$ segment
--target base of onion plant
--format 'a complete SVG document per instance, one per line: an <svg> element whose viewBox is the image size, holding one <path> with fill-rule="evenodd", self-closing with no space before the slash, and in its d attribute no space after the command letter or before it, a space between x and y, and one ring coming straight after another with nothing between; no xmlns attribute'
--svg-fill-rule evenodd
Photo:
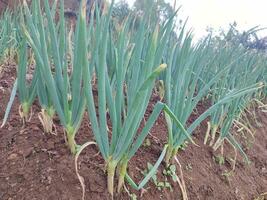
<svg viewBox="0 0 267 200"><path fill-rule="evenodd" d="M213 151L217 151L219 148L223 148L225 141L227 141L230 145L231 146L236 150L234 151L238 150L245 159L248 164L249 162L249 160L246 154L243 150L239 143L238 143L234 137L230 132L225 136L223 136L219 135L217 139L216 136L216 134L218 130L219 125L213 125L214 128L213 128L212 132L209 128L208 131L206 133L204 144L207 143L209 137L210 137L209 133L211 132L211 138L209 145L211 148L212 146Z"/></svg>
<svg viewBox="0 0 267 200"><path fill-rule="evenodd" d="M177 154L179 150L179 147L174 148L173 146L168 146L166 155L164 159L165 165L167 168L173 163L174 163L174 159Z"/></svg>
<svg viewBox="0 0 267 200"><path fill-rule="evenodd" d="M67 126L67 127L65 131L66 133L66 137L67 141L66 141L69 148L72 154L75 155L77 151L78 147L78 146L75 140L76 131L75 130L73 127L74 126L68 125Z"/></svg>
<svg viewBox="0 0 267 200"><path fill-rule="evenodd" d="M55 114L55 110L51 107L52 108L42 109L38 116L41 123L43 127L45 133L52 134L53 134L53 126L54 128L53 118Z"/></svg>
<svg viewBox="0 0 267 200"><path fill-rule="evenodd" d="M31 105L27 102L22 103L19 107L19 114L23 122L23 126L26 122L30 121L31 116L30 115L30 109L31 111L30 106Z"/></svg>
<svg viewBox="0 0 267 200"><path fill-rule="evenodd" d="M117 192L119 193L121 192L125 182L125 177L127 173L127 169L129 160L126 158L122 160L118 165L118 185Z"/></svg>
<svg viewBox="0 0 267 200"><path fill-rule="evenodd" d="M218 148L223 146L224 142L224 138L219 137L216 141L213 146L213 150L216 151Z"/></svg>
<svg viewBox="0 0 267 200"><path fill-rule="evenodd" d="M108 191L112 196L113 198L114 190L114 181L115 173L118 162L111 159L110 160L109 162L108 160L107 166L107 170L108 180L107 178L108 184Z"/></svg>
<svg viewBox="0 0 267 200"><path fill-rule="evenodd" d="M209 146L212 146L214 144L217 131L219 127L219 126L215 124L216 125L211 125L211 140Z"/></svg>
<svg viewBox="0 0 267 200"><path fill-rule="evenodd" d="M168 114L170 113L165 113L165 119L167 124L168 130L168 145L166 154L164 160L165 166L168 168L170 165L171 164L175 162L175 157L177 154L179 150L182 145L177 146L171 145L174 144L173 139L172 120L172 119L176 119L178 122L178 119L173 116L172 117ZM194 144L195 144L193 140L192 140L190 136L187 136L188 139ZM186 130L183 130L184 133L186 133ZM182 130L181 127L180 129Z"/></svg>
<svg viewBox="0 0 267 200"><path fill-rule="evenodd" d="M166 154L164 159L165 165L167 168L170 164L170 161L174 159L173 155L175 151L175 149L173 145L172 146L173 142L172 131L172 127L171 123L172 125L171 117L170 119L169 115L165 115L165 119L167 124L168 132L168 145Z"/></svg>

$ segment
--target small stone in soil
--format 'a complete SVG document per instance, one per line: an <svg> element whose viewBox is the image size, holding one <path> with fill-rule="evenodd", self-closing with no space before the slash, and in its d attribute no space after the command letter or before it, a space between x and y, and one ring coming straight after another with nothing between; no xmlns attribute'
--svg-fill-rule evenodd
<svg viewBox="0 0 267 200"><path fill-rule="evenodd" d="M8 155L8 160L13 160L17 159L18 155L19 154L13 153L9 156Z"/></svg>

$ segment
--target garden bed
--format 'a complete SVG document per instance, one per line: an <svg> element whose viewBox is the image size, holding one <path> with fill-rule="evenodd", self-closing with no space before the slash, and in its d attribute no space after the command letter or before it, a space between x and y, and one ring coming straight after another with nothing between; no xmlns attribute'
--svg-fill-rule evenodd
<svg viewBox="0 0 267 200"><path fill-rule="evenodd" d="M8 123L0 131L0 199L7 200L59 199L66 200L81 200L82 190L74 170L74 159L66 146L62 129L59 124L59 120L55 120L57 132L56 136L44 134L38 118L39 106L35 103L31 112L35 113L30 122L23 128L18 111L19 104L16 98ZM263 127L255 127L256 132L253 144L249 145L248 139L241 138L241 143L248 145L244 147L251 162L248 166L239 155L237 160L235 171L229 174L232 168L230 160L235 156L231 147L225 148L225 164L219 165L211 148L203 145L203 140L206 129L205 123L195 131L194 141L200 146L189 145L179 152L178 157L182 165L185 180L189 199L195 200L199 199L242 200L262 200L267 191L267 116L262 113L258 113L258 120ZM86 199L109 199L106 180L104 161L98 153L97 147L91 146L84 151L79 160L80 174L85 178L86 192ZM161 152L166 139L167 132L163 115L162 114L151 131L149 138L130 162L128 171L131 176L137 182L143 178L142 172L146 169L148 162L155 163ZM173 191L164 187L159 190L151 180L144 191L129 191L136 194L138 199L181 199L181 193L178 185L173 183L170 178L166 181L171 184ZM0 84L0 119L4 116L5 108L9 98L16 71L15 66L6 66L2 73ZM89 140L94 141L91 131L89 122L84 119L76 140L81 144ZM158 181L164 181L166 177L162 175L163 164L158 171ZM125 191L115 199L130 199L129 194ZM205 109L205 105L200 105L197 109L199 113ZM150 108L154 105L152 100Z"/></svg>

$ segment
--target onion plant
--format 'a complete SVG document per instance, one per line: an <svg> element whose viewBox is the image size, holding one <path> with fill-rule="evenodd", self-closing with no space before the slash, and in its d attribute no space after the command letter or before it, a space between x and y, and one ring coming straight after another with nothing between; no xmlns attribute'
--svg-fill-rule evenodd
<svg viewBox="0 0 267 200"><path fill-rule="evenodd" d="M55 114L55 110L53 104L52 99L48 91L49 89L42 76L42 71L41 73L40 67L37 66L41 64L36 59L35 63L37 72L39 76L37 84L37 93L39 101L41 107L41 111L38 116L43 126L45 134L46 133L53 133L53 127L54 127L53 123L53 119ZM33 20L33 22L37 24L39 22L38 19L38 10L36 1L32 2ZM51 18L53 19L55 18L58 1L54 1L54 2L51 9ZM51 44L48 44L48 53L49 55L53 55ZM61 23L63 30L61 28L61 31L63 31L65 27L64 26L64 21L61 22ZM61 18L62 16L62 9L61 11Z"/></svg>
<svg viewBox="0 0 267 200"><path fill-rule="evenodd" d="M28 120L31 107L32 104L36 96L36 90L37 82L38 78L35 70L33 74L32 80L27 80L27 70L30 65L29 66L28 59L28 53L27 44L25 39L23 39L21 43L21 45L19 49L17 77L18 81L18 87L19 99L21 103L19 111L21 117L23 121L24 122Z"/></svg>
<svg viewBox="0 0 267 200"><path fill-rule="evenodd" d="M184 35L184 27L181 32L177 43L170 48L166 57L167 63L169 67L167 70L165 78L166 103L174 113L178 119L186 129L190 136L199 124L219 107L222 105L228 104L234 100L239 98L243 95L245 95L262 87L258 84L240 89L234 89L226 94L225 96L209 108L195 120L190 125L188 122L189 118L200 101L209 94L211 87L224 76L226 76L230 69L231 63L222 65L218 66L218 70L209 78L202 77L208 73L204 73L206 69L211 70L219 54L213 52L209 38L195 45L192 44L192 36L190 32ZM174 157L181 146L187 138L181 133L179 128L178 128L167 115L166 117L168 128L168 150L165 159L167 166L171 160ZM235 60L239 60L238 56Z"/></svg>
<svg viewBox="0 0 267 200"><path fill-rule="evenodd" d="M228 70L228 74L215 84L212 89L212 104L216 104L219 100L225 97L230 91L237 90L244 90L244 88L251 88L250 92L247 93L234 100L228 104L222 105L217 108L216 112L212 113L210 122L210 130L208 130L205 139L205 144L211 131L211 138L210 145L213 145L215 151L217 149L224 143L222 142L226 139L236 148L240 150L247 160L247 158L241 147L235 139L231 133L231 129L233 124L236 119L237 121L244 110L255 96L255 94L258 90L251 89L255 87L259 89L264 86L262 76L263 69L266 69L266 64L262 60L257 53L250 50L246 50L241 46L229 46L225 48L220 48L225 52L220 54L228 55L228 62L232 62L230 69ZM214 66L218 66L226 62L225 57L221 57L221 59L217 59L216 62L221 64ZM218 131L220 133L218 137L216 143L215 140L216 134ZM234 59L234 62L231 61Z"/></svg>
<svg viewBox="0 0 267 200"><path fill-rule="evenodd" d="M15 20L9 17L8 23L13 24L9 27L10 37L8 48L8 52L9 58L13 59L17 65L17 78L14 84L8 105L6 110L4 119L2 124L2 128L6 122L17 91L18 89L20 103L19 112L24 124L29 118L29 113L31 109L31 106L36 96L36 91L38 79L37 73L34 70L32 65L34 62L33 58L30 54L30 50L25 39L22 35L20 26L17 24L23 23L22 15L17 15L17 19ZM21 13L21 8L19 5L15 12ZM14 25L15 23L15 27L11 27Z"/></svg>
<svg viewBox="0 0 267 200"><path fill-rule="evenodd" d="M36 74L33 74L33 78L30 80L29 76L27 76L28 66L28 51L26 41L22 38L20 33L20 29L18 25L20 22L20 15L15 16L10 10L6 10L3 17L4 22L1 26L2 30L1 35L2 33L1 40L1 45L6 45L1 47L2 54L5 54L6 58L10 61L14 62L18 65L17 72L17 78L14 84L11 95L5 114L3 122L1 127L3 127L6 122L13 103L16 92L19 91L19 99L21 104L19 108L19 113L23 120L23 124L29 118L29 114L31 105L34 100L36 91L35 88L37 80ZM20 12L20 7L16 11Z"/></svg>
<svg viewBox="0 0 267 200"><path fill-rule="evenodd" d="M85 29L84 24L80 25L82 21L82 17L80 17L75 34L75 40L73 45L69 48L67 44L64 14L64 2L61 0L60 20L58 24L55 20L55 5L51 9L48 0L44 0L44 15L42 13L40 1L36 1L31 13L27 5L26 1L24 1L25 23L24 28L24 34L30 46L33 50L36 62L36 70L39 71L41 76L40 81L43 81L46 90L40 89L39 98L42 94L41 93L46 91L49 97L45 98L40 98L44 101L42 103L49 105L47 110L52 116L55 110L65 130L69 147L72 153L75 154L77 149L77 145L75 141L75 137L81 122L85 109L85 101L82 83L82 70L84 62L81 58L81 56L86 50L83 45L84 41L86 40L86 36L82 30ZM68 62L68 54L73 54L73 58Z"/></svg>
<svg viewBox="0 0 267 200"><path fill-rule="evenodd" d="M203 83L200 75L206 67L211 65L215 57L209 56L209 48L206 44L206 41L195 46L192 45L192 36L190 32L185 35L183 26L177 43L171 44L165 56L166 61L169 67L165 75L165 95L166 103L185 127L190 116L199 102L208 92L210 88L223 73L223 71L219 73L208 82L204 84ZM179 129L168 116L166 116L168 131L168 149L165 161L168 167L170 161L176 154L181 145L184 143L186 138L181 134ZM200 122L201 121L195 120L199 123L193 123L188 129L190 130L189 135Z"/></svg>
<svg viewBox="0 0 267 200"><path fill-rule="evenodd" d="M89 44L88 51L83 51L82 55L83 66L90 66L83 68L83 76L88 115L97 144L106 163L108 178L108 191L113 197L114 189L114 177L117 169L118 181L118 192L120 192L124 184L125 177L128 181L136 189L142 189L154 173L163 159L166 152L165 148L155 165L141 183L138 187L127 174L128 161L133 157L145 139L158 116L163 109L165 112L181 130L182 134L188 135L181 124L165 104L159 102L155 106L145 125L139 133L138 130L148 105L153 89L155 80L162 71L166 68L166 64L162 64L161 60L172 25L172 19L169 20L164 27L149 25L146 15L136 32L129 31L131 20L127 20L121 27L120 32L116 41L110 41L112 36L109 30L113 1L109 13L101 15L97 12L94 26L89 27L89 33L85 33L87 29L83 29L85 35L89 35L89 39L94 41L89 43L86 38L83 45ZM92 74L96 74L96 85L98 92L97 100L94 100L92 81ZM80 19L80 27L85 27L85 1L83 1L82 9ZM82 146L78 154L87 146ZM109 56L114 56L112 62ZM81 48L86 50L86 45ZM86 58L91 55L89 60Z"/></svg>
<svg viewBox="0 0 267 200"><path fill-rule="evenodd" d="M244 54L239 51L238 50L238 46L227 46L224 41L220 41L218 45L221 48L215 49L215 45L216 45L218 44L213 44L213 48L214 48L212 51L217 54L216 59L214 62L214 67L204 72L211 75L209 76L211 76L219 70L221 66L229 65L230 69L235 67L233 67L237 63L234 60L235 57L240 57L241 60L244 55ZM215 99L219 99L221 95L223 98L229 91L225 86L226 82L229 80L228 77L230 73L230 70L227 70L227 73L222 77L212 86L211 91L211 101L215 103ZM212 115L212 121L214 121L211 126L210 122L209 124L209 128L208 132L211 131L212 138L213 138L211 142L213 142L215 134L218 128L218 124L220 120L219 116L221 116L216 113L220 112L220 109L217 109ZM208 80L211 77L206 76L202 76ZM207 134L204 142L206 145L206 141L208 136ZM237 74L231 74L231 78L232 78ZM214 122L217 121L217 123Z"/></svg>
<svg viewBox="0 0 267 200"><path fill-rule="evenodd" d="M32 50L28 44L24 36L23 31L21 25L25 23L22 7L18 6L16 12L21 14L16 16L17 20L11 19L9 20L11 24L15 24L14 27L8 28L13 31L10 37L8 48L9 48L9 53L18 66L17 73L17 79L13 87L11 96L6 110L5 115L2 126L6 123L10 110L14 100L15 95L18 89L20 103L20 107L19 111L24 123L29 117L29 113L31 109L31 106L37 95L42 109L39 115L41 121L45 132L50 133L52 132L52 120L54 112L47 90L47 88L41 75L41 71L35 66L38 65L32 53ZM32 16L33 20L36 26L38 22L37 10L35 9L36 5L36 1L32 1L32 8L31 6L33 12ZM53 6L53 15L55 15L55 2ZM14 53L14 56L11 55Z"/></svg>

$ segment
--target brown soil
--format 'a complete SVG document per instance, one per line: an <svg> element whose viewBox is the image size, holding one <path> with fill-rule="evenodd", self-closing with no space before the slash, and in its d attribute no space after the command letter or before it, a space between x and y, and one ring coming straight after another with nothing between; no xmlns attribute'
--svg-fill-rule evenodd
<svg viewBox="0 0 267 200"><path fill-rule="evenodd" d="M39 107L34 103L32 120L23 128L18 112L18 101L16 98L8 123L0 132L0 199L7 200L81 200L81 187L75 174L73 158L70 154L65 144L63 132L56 119L57 129L57 135L48 135L43 133L42 128L37 116ZM182 164L189 200L204 200L208 199L219 200L248 200L252 199L263 200L262 194L267 192L267 136L266 132L267 124L267 115L259 114L259 120L262 124L262 128L256 128L255 141L249 149L246 145L246 151L251 161L250 165L246 164L239 155L233 174L225 173L231 171L230 157L234 156L231 147L225 146L226 163L221 166L214 160L215 156L211 148L203 145L203 134L206 130L205 124L196 130L194 140L199 146L189 144L184 151L179 151L178 158ZM98 153L97 147L93 146L86 149L79 159L80 173L85 178L86 190L86 199L102 200L109 198L106 186L106 177L104 171L104 161ZM147 162L154 163L159 156L166 138L166 126L162 115L151 131L149 138L151 145L141 147L137 154L130 162L129 173L136 182L140 181L143 176L141 172L147 167ZM158 190L151 180L146 187L146 191L141 192L134 191L139 199L181 199L181 193L178 185L169 180L172 185L173 192L168 189ZM0 79L0 118L2 119L14 80L15 70L14 65L5 68ZM93 140L88 121L84 120L77 137L79 143ZM128 193L124 193L115 199L130 199ZM164 180L162 173L163 165L158 172L158 180ZM206 107L202 105L198 110L203 111ZM244 145L247 140L242 139Z"/></svg>

